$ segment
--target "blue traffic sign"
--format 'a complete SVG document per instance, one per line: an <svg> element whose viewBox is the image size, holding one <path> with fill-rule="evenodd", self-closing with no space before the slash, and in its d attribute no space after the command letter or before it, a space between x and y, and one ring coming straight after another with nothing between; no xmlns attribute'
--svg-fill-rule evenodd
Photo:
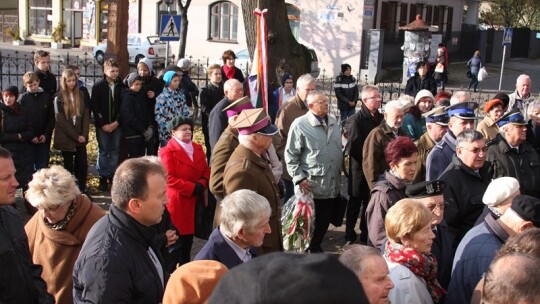
<svg viewBox="0 0 540 304"><path fill-rule="evenodd" d="M513 29L511 28L506 28L504 29L503 40L503 46L510 46L512 43L512 39Z"/></svg>
<svg viewBox="0 0 540 304"><path fill-rule="evenodd" d="M160 32L159 36L161 41L180 41L180 35L181 15L162 15L161 17Z"/></svg>

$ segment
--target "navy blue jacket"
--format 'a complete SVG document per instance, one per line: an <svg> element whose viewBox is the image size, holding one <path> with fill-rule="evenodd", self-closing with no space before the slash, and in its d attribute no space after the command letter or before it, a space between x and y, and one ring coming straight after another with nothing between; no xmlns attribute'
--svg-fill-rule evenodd
<svg viewBox="0 0 540 304"><path fill-rule="evenodd" d="M457 249L453 265L451 281L447 291L446 304L470 303L474 289L484 273L488 268L492 261L496 253L509 237L509 235L491 215L487 215L483 222L469 231L462 240Z"/></svg>
<svg viewBox="0 0 540 304"><path fill-rule="evenodd" d="M120 110L120 125L122 129L122 133L125 138L129 138L137 136L143 136L143 134L150 125L151 121L147 108L147 98L143 92L135 92L126 87L122 93L122 98Z"/></svg>
<svg viewBox="0 0 540 304"><path fill-rule="evenodd" d="M448 229L448 225L446 223L443 218L441 223L435 227L438 231L434 232L436 236L432 245L431 252L437 259L438 273L438 278L439 282L443 288L447 288L449 284L451 275L453 258L454 257L453 253L451 240Z"/></svg>
<svg viewBox="0 0 540 304"><path fill-rule="evenodd" d="M226 97L225 97L216 104L210 113L208 123L209 132L209 136L211 148L213 150L216 143L223 132L228 125L228 119L227 114L222 110L233 102Z"/></svg>
<svg viewBox="0 0 540 304"><path fill-rule="evenodd" d="M162 303L164 288L156 268L150 257L148 250L152 248L160 263L164 274L164 284L166 284L168 277L158 245L155 241L155 232L153 228L144 226L136 221L123 210L111 205L109 214L96 222L88 234L74 267L73 276L73 287L74 303Z"/></svg>
<svg viewBox="0 0 540 304"><path fill-rule="evenodd" d="M53 104L49 94L40 89L38 92L25 92L20 96L18 101L21 106L22 111L26 112L30 119L30 123L34 132L34 136L38 137L44 134L48 142L49 140L50 142L53 131L55 125L54 110Z"/></svg>
<svg viewBox="0 0 540 304"><path fill-rule="evenodd" d="M219 230L218 226L212 233L209 238L207 243L203 247L195 257L194 260L214 260L222 263L230 269L243 263L236 253L225 240ZM253 258L256 254L254 250L250 248L250 252Z"/></svg>
<svg viewBox="0 0 540 304"><path fill-rule="evenodd" d="M455 250L463 237L473 226L482 213L485 206L482 201L483 196L492 178L488 173L490 164L486 161L478 173L468 167L455 155L454 155L451 163L441 175L439 179L447 183L444 192L444 200L448 203L444 213L444 218L449 228L449 232L452 239L452 245Z"/></svg>
<svg viewBox="0 0 540 304"><path fill-rule="evenodd" d="M437 180L439 177L445 170L452 161L452 158L455 153L456 147L456 138L453 133L449 130L443 137L441 141L435 145L435 146L428 155L426 159L426 180L428 181Z"/></svg>

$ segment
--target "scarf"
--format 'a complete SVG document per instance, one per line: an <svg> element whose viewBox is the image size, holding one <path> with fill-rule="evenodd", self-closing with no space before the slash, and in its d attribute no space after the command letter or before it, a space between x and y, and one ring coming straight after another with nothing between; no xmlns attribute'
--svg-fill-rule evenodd
<svg viewBox="0 0 540 304"><path fill-rule="evenodd" d="M60 221L56 223L53 224L49 223L44 217L43 219L46 226L54 230L64 230L65 228L73 217L74 216L78 206L78 203L75 201L73 201L68 209L65 218Z"/></svg>
<svg viewBox="0 0 540 304"><path fill-rule="evenodd" d="M192 142L193 141L190 141L187 143L180 140L175 137L176 140L186 153L190 158L193 162L194 148Z"/></svg>
<svg viewBox="0 0 540 304"><path fill-rule="evenodd" d="M385 248L384 255L385 259L403 265L416 275L422 278L426 283L428 291L429 291L434 302L438 303L442 297L446 292L439 283L437 279L437 262L435 257L430 254L425 254L418 252L414 249L400 244L387 241Z"/></svg>
<svg viewBox="0 0 540 304"><path fill-rule="evenodd" d="M223 70L227 79L231 79L234 78L236 70L236 68L234 67L229 67L226 65L224 65L223 68Z"/></svg>

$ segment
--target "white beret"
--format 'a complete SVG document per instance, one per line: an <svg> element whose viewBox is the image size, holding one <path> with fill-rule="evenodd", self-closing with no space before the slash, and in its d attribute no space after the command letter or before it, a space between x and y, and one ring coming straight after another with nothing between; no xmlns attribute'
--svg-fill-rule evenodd
<svg viewBox="0 0 540 304"><path fill-rule="evenodd" d="M512 177L501 177L491 181L486 190L482 199L484 204L488 206L495 207L502 203L519 190L519 184L518 180Z"/></svg>

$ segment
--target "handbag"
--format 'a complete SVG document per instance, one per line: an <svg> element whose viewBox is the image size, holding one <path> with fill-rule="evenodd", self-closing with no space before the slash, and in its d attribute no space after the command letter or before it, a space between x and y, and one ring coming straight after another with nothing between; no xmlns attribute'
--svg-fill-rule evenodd
<svg viewBox="0 0 540 304"><path fill-rule="evenodd" d="M480 68L478 75L478 81L482 81L486 79L488 75L487 71L486 71L485 67L481 67L483 68Z"/></svg>
<svg viewBox="0 0 540 304"><path fill-rule="evenodd" d="M198 196L195 211L195 237L202 239L207 240L212 232L213 228L213 223L216 204L215 198L211 195L209 195L208 200L205 200L205 194L204 192Z"/></svg>
<svg viewBox="0 0 540 304"><path fill-rule="evenodd" d="M472 78L472 74L470 70L468 70L466 75L468 79L469 78Z"/></svg>
<svg viewBox="0 0 540 304"><path fill-rule="evenodd" d="M442 63L438 63L436 66L436 67L434 71L437 73L444 73L444 65Z"/></svg>

